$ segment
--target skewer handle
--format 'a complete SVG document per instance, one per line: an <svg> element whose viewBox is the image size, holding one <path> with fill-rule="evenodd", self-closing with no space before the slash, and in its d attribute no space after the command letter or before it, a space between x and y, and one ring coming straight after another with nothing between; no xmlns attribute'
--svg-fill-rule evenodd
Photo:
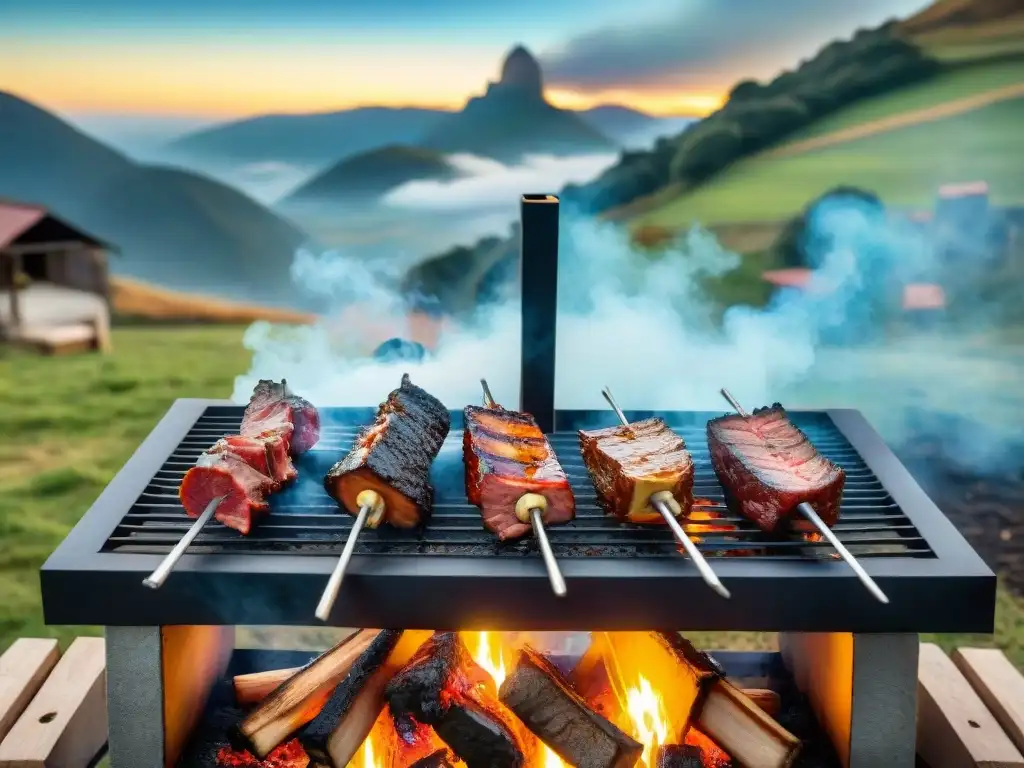
<svg viewBox="0 0 1024 768"><path fill-rule="evenodd" d="M692 541L678 521L665 501L652 497L650 502L662 516L664 520L697 568L706 583L715 591L724 598L729 599L731 594L711 568L697 547Z"/></svg>
<svg viewBox="0 0 1024 768"><path fill-rule="evenodd" d="M341 555L329 579L316 610L315 615L319 620L326 622L329 617L340 590L345 573L354 551L360 533L365 525L372 510L372 505L367 504L361 506Z"/></svg>
<svg viewBox="0 0 1024 768"><path fill-rule="evenodd" d="M557 597L565 597L567 590L565 580L561 573L556 559L551 548L546 532L542 517L541 510L533 507L530 511L530 517L533 530L537 538L553 592Z"/></svg>
<svg viewBox="0 0 1024 768"><path fill-rule="evenodd" d="M810 504L804 502L798 505L798 511L817 528L820 533L825 537L868 589L882 604L889 604L889 599L865 570L858 561L846 548L834 533L819 516Z"/></svg>
<svg viewBox="0 0 1024 768"><path fill-rule="evenodd" d="M190 528L154 571L148 577L143 580L143 584L152 589L159 589L170 574L181 557L206 524L214 515L219 504L225 497L221 496L212 500L202 514L195 521Z"/></svg>

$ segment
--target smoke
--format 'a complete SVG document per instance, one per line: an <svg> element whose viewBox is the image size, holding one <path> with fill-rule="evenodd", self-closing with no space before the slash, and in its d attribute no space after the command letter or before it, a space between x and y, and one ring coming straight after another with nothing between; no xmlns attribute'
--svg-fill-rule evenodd
<svg viewBox="0 0 1024 768"><path fill-rule="evenodd" d="M512 209L524 189L560 189L571 183L582 183L598 177L602 172L617 162L617 155L602 154L564 157L541 155L526 156L520 164L509 166L495 160L468 155L452 155L448 161L463 175L450 181L413 181L399 186L384 197L384 203L397 208L447 211L486 208Z"/></svg>
<svg viewBox="0 0 1024 768"><path fill-rule="evenodd" d="M594 220L563 217L560 242L556 404L558 408L606 409L599 389L608 384L624 409L725 410L718 390L725 385L749 408L781 400L793 408L860 408L890 442L899 442L920 425L919 413L952 414L986 424L995 431L963 451L962 462L991 462L1007 444L990 435L1010 421L984 394L984 364L999 365L992 377L1020 376L1024 362L973 360L975 376L952 376L965 351L937 332L894 332L893 327L904 321L899 305L901 280L949 280L928 241L914 228L888 216L880 206L853 197L823 201L808 218L805 247L814 269L809 290L778 292L766 307L732 306L723 312L712 287L740 277L741 257L721 247L713 235L695 226L657 256L634 249L622 227ZM512 296L449 325L406 313L407 299L398 292L399 276L340 253L300 253L294 262L295 282L329 299L333 310L314 326L282 329L260 322L248 330L244 344L254 354L250 371L237 379L233 399L244 403L258 378L287 378L296 391L323 406L375 406L397 385L404 371L454 409L480 400L479 378L487 378L498 401L515 404L518 399L520 328L518 299ZM423 362L378 362L369 357L373 348L391 335L423 341L427 332L435 352Z"/></svg>

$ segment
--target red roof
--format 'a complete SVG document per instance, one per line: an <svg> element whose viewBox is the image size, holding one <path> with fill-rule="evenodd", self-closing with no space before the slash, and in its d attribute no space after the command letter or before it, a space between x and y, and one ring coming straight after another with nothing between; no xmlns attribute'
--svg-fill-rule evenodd
<svg viewBox="0 0 1024 768"><path fill-rule="evenodd" d="M914 283L904 286L902 304L903 310L916 310L943 309L946 305L946 298L944 290L941 285L928 283Z"/></svg>
<svg viewBox="0 0 1024 768"><path fill-rule="evenodd" d="M785 269L771 270L763 272L762 276L764 280L777 286L783 287L806 288L810 281L812 270L805 268L787 268Z"/></svg>
<svg viewBox="0 0 1024 768"><path fill-rule="evenodd" d="M22 234L46 217L47 211L40 207L15 203L0 201L0 249L12 243Z"/></svg>
<svg viewBox="0 0 1024 768"><path fill-rule="evenodd" d="M940 186L938 192L940 198L956 198L988 195L989 189L987 182L977 182L955 183Z"/></svg>

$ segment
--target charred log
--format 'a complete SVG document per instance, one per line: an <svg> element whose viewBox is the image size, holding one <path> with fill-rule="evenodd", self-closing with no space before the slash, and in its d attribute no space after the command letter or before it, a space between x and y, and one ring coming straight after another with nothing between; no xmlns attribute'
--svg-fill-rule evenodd
<svg viewBox="0 0 1024 768"><path fill-rule="evenodd" d="M497 698L494 682L484 670L477 665L457 633L448 632L434 634L420 649L406 667L396 674L386 688L386 697L399 732L410 730L420 723L432 726L438 735L469 768L521 768L525 763L524 748L517 733L515 718Z"/></svg>
<svg viewBox="0 0 1024 768"><path fill-rule="evenodd" d="M457 763L455 759L448 750L441 749L430 755L415 762L410 768L455 768Z"/></svg>
<svg viewBox="0 0 1024 768"><path fill-rule="evenodd" d="M705 768L699 747L687 745L666 745L658 748L655 760L655 768Z"/></svg>
<svg viewBox="0 0 1024 768"><path fill-rule="evenodd" d="M428 633L385 629L357 660L348 676L341 683L317 716L300 732L300 742L315 763L330 768L345 768L369 734L384 706L384 689L391 677L412 658L418 647L427 637Z"/></svg>
<svg viewBox="0 0 1024 768"><path fill-rule="evenodd" d="M632 768L643 751L643 746L600 715L591 710L557 669L540 654L527 646L522 649L515 667L502 684L499 693L500 700L543 742L569 763L577 768Z"/></svg>
<svg viewBox="0 0 1024 768"><path fill-rule="evenodd" d="M361 432L347 456L332 467L325 477L325 489L345 510L354 515L359 512L358 495L365 490L374 490L385 500L385 521L398 528L413 528L424 522L430 514L434 492L429 480L430 468L450 430L450 417L445 405L424 390L412 384L407 373L398 387L379 408L374 422Z"/></svg>
<svg viewBox="0 0 1024 768"><path fill-rule="evenodd" d="M251 713L239 725L232 735L235 744L264 759L269 753L317 716L326 699L379 634L379 630L363 630L346 639L308 664L278 687Z"/></svg>

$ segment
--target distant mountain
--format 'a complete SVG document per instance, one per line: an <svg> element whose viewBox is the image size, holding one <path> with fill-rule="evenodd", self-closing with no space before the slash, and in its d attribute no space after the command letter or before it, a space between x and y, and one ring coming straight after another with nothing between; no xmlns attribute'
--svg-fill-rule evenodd
<svg viewBox="0 0 1024 768"><path fill-rule="evenodd" d="M448 180L459 175L457 169L440 153L427 149L398 145L393 145L361 153L343 159L290 194L281 203L286 204L306 201L327 202L359 202L372 203L391 190L410 181L421 180Z"/></svg>
<svg viewBox="0 0 1024 768"><path fill-rule="evenodd" d="M273 161L324 167L340 158L389 144L412 144L450 113L438 110L410 108L365 107L320 114L265 115L211 127L185 136L168 145L167 150L172 159L179 156L187 160L240 163L255 163Z"/></svg>
<svg viewBox="0 0 1024 768"><path fill-rule="evenodd" d="M42 204L121 250L111 258L112 270L170 287L266 302L283 302L292 298L280 286L290 285L289 271L294 251L307 237L290 223L237 191L199 175L173 169L140 165L83 134L50 113L13 95L0 92L0 196Z"/></svg>
<svg viewBox="0 0 1024 768"><path fill-rule="evenodd" d="M676 135L698 118L675 116L665 117L655 116L627 107L616 105L603 105L577 113L589 125L622 147L628 149L646 149L653 145L658 138Z"/></svg>
<svg viewBox="0 0 1024 768"><path fill-rule="evenodd" d="M616 151L617 145L575 112L554 107L545 99L542 74L538 62L524 47L517 46L506 56L499 81L489 84L485 95L472 98L460 112L448 116L437 123L417 144L428 148L451 153L469 153L513 163L525 154L583 154Z"/></svg>

